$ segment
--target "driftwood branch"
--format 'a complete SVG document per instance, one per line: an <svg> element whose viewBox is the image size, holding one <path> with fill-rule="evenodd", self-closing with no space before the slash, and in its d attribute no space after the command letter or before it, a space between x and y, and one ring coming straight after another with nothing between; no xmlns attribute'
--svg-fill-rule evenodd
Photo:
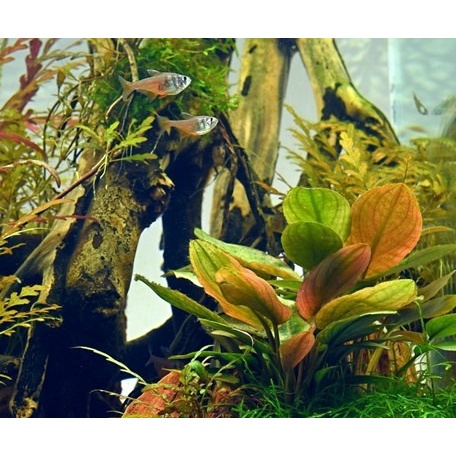
<svg viewBox="0 0 456 456"><path fill-rule="evenodd" d="M278 155L280 122L288 77L290 62L294 47L294 40L270 39L249 39L245 41L237 93L241 96L238 108L230 114L229 120L234 135L238 142L235 146L240 146L247 154L250 165L260 182L270 185L273 179ZM248 243L246 235L256 223L244 187L238 180L232 183L232 171L223 171L215 184L211 220L211 232L215 237L222 238L231 242ZM227 202L227 198L231 204L228 219L219 216ZM269 196L265 194L260 207L271 207ZM258 232L266 229L262 226Z"/></svg>
<svg viewBox="0 0 456 456"><path fill-rule="evenodd" d="M30 331L11 407L15 416L77 417L92 416L105 416L108 411L116 408L116 402L95 392L99 387L105 389L111 385L114 392L120 389L116 386L118 369L102 357L75 347L86 346L102 351L119 360L125 359L125 304L132 273L134 257L141 232L164 212L173 184L166 176L147 164L122 162L109 167L104 177L97 182L95 194L92 185L79 188L72 207L64 210L86 217L85 221L70 219L56 223L53 232L41 243L52 242L52 246L37 248L47 252L49 259L44 275L44 283L48 289L39 300L60 304L61 308L62 324L58 327L42 324L35 324Z"/></svg>
<svg viewBox="0 0 456 456"><path fill-rule="evenodd" d="M384 114L375 106L361 95L353 84L333 39L302 38L296 40L298 50L311 82L318 112L321 120L336 119L341 121L354 123L355 127L364 131L370 135L378 138L381 144L398 143L395 132Z"/></svg>

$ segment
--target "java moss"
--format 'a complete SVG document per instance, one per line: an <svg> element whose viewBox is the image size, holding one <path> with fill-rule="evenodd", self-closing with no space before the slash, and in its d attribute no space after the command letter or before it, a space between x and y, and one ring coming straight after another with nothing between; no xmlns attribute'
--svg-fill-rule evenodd
<svg viewBox="0 0 456 456"><path fill-rule="evenodd" d="M190 107L199 114L208 115L213 115L219 112L232 110L236 105L236 97L229 95L228 77L230 56L236 49L234 39L162 39L126 40L126 44L132 52L129 59L123 43L115 43L118 51L118 58L109 60L116 64L105 69L102 76L95 81L93 95L94 100L102 110L107 111L122 92L122 88L118 79L119 75L130 81L132 80L131 62L133 57L137 70L139 79L149 77L147 70L152 69L165 72L173 72L189 76L192 80L191 84L183 93L172 100L177 112L187 111ZM150 113L158 109L162 103L158 100L152 101L145 96L135 97L129 108L129 114L131 118L142 119Z"/></svg>

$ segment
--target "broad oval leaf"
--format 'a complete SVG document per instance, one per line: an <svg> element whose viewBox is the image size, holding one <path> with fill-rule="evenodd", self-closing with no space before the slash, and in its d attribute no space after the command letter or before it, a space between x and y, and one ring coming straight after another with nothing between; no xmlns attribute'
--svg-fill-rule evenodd
<svg viewBox="0 0 456 456"><path fill-rule="evenodd" d="M207 294L216 299L226 314L232 317L256 327L263 328L262 324L252 311L248 307L234 305L225 298L215 278L217 271L223 268L231 268L235 270L242 267L238 261L221 249L206 241L198 240L191 240L189 250L191 264L197 277Z"/></svg>
<svg viewBox="0 0 456 456"><path fill-rule="evenodd" d="M321 188L317 188L295 187L288 192L283 202L283 211L288 224L299 222L317 222L329 227L333 230L345 241L350 231L351 211L349 203L343 196L336 192L329 189Z"/></svg>
<svg viewBox="0 0 456 456"><path fill-rule="evenodd" d="M409 253L413 250L420 237L422 228L422 218L418 203L412 192L405 184L398 183L396 184L387 184L370 190L359 197L352 206L352 223L351 232L346 244L365 243L370 246L372 253L371 261L366 274L366 278L372 277L383 272L396 265Z"/></svg>
<svg viewBox="0 0 456 456"><path fill-rule="evenodd" d="M296 302L296 306L301 316L306 320L311 320L324 304L338 296L355 285L365 272L370 260L370 247L366 244L355 244L343 248L326 258L310 272L309 276L305 278L298 292Z"/></svg>
<svg viewBox="0 0 456 456"><path fill-rule="evenodd" d="M281 240L283 248L287 257L292 261L307 270L311 269L319 263L325 258L338 250L343 246L343 242L340 236L332 229L320 223L312 222L297 222L289 225L283 231Z"/></svg>
<svg viewBox="0 0 456 456"><path fill-rule="evenodd" d="M290 338L280 345L280 350L282 365L283 369L286 371L293 368L299 364L311 350L315 343L315 338L314 334L315 327L313 327L309 330L298 334Z"/></svg>
<svg viewBox="0 0 456 456"><path fill-rule="evenodd" d="M240 265L236 269L232 267L228 268L222 268L215 273L215 278L222 294L227 301L236 306L244 306L261 315L267 318L276 325L280 325L289 319L291 315L291 309L280 301L271 285L263 279L259 277L252 271ZM225 305L221 302L223 309Z"/></svg>
<svg viewBox="0 0 456 456"><path fill-rule="evenodd" d="M456 314L452 314L448 315L444 315L439 317L434 318L426 323L426 331L430 340L436 339L437 338L448 337L456 335Z"/></svg>
<svg viewBox="0 0 456 456"><path fill-rule="evenodd" d="M343 296L335 299L323 306L316 316L316 323L318 328L323 329L331 323L336 321L345 319L354 316L359 316L374 312L391 311L396 311L410 303L416 298L417 292L417 288L415 282L409 279L403 279L384 282L378 284L373 287L367 287L349 295Z"/></svg>

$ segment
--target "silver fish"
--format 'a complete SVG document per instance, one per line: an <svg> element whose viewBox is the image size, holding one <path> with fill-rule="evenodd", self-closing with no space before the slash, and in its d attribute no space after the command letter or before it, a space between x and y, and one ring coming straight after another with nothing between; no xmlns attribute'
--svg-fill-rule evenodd
<svg viewBox="0 0 456 456"><path fill-rule="evenodd" d="M169 134L171 129L172 128L176 128L185 136L200 136L208 133L215 128L218 122L217 118L209 116L194 116L187 114L183 115L187 118L183 120L171 120L165 117L157 116L157 120L159 125L162 130Z"/></svg>
<svg viewBox="0 0 456 456"><path fill-rule="evenodd" d="M133 82L130 82L119 76L119 80L122 86L123 90L122 98L125 103L132 92L137 91L146 95L153 99L158 96L161 98L171 95L175 95L181 92L191 84L191 78L187 76L175 73L161 72L154 70L147 70L150 77Z"/></svg>

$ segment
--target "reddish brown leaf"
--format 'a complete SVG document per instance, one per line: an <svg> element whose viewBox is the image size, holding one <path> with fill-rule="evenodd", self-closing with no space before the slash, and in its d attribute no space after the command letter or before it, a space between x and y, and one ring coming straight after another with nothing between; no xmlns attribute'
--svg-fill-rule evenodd
<svg viewBox="0 0 456 456"><path fill-rule="evenodd" d="M129 405L127 407L122 417L125 418L146 418L161 417L165 416L170 417L179 417L178 412L174 411L167 415L167 410L180 393L179 389L180 383L180 372L172 371L163 377L159 382L156 388L147 390L143 393Z"/></svg>
<svg viewBox="0 0 456 456"><path fill-rule="evenodd" d="M314 335L315 327L313 327L305 332L300 333L292 337L280 345L280 350L283 368L285 371L295 367L301 361L302 361L312 348L315 342L315 337Z"/></svg>
<svg viewBox="0 0 456 456"><path fill-rule="evenodd" d="M238 267L222 268L215 275L215 279L225 299L233 305L246 307L259 314L266 317L276 325L280 325L289 319L291 315L291 309L285 305L280 301L271 285L266 281L258 276L252 271L240 265ZM223 309L223 302L221 304Z"/></svg>
<svg viewBox="0 0 456 456"><path fill-rule="evenodd" d="M2 65L10 61L14 60L14 57L10 55L20 50L26 49L27 47L26 43L27 39L23 38L18 38L16 42L9 46L6 46L0 53L0 65Z"/></svg>
<svg viewBox="0 0 456 456"><path fill-rule="evenodd" d="M355 285L365 272L370 260L370 247L366 244L355 244L343 248L328 257L310 272L309 276L305 278L297 294L296 306L300 315L306 320L310 321L325 303L330 301Z"/></svg>
<svg viewBox="0 0 456 456"><path fill-rule="evenodd" d="M16 143L21 143L29 147L37 152L45 159L47 158L45 153L43 149L42 149L36 144L28 139L23 137L16 134L10 133L4 131L0 131L0 138L6 139L12 141Z"/></svg>
<svg viewBox="0 0 456 456"><path fill-rule="evenodd" d="M13 167L21 165L30 164L40 166L46 169L54 178L58 186L62 185L61 184L61 181L55 169L45 162L40 160L28 159L26 160L19 160L11 164L0 167L0 172L3 171L7 171L9 167L10 168L15 168Z"/></svg>

